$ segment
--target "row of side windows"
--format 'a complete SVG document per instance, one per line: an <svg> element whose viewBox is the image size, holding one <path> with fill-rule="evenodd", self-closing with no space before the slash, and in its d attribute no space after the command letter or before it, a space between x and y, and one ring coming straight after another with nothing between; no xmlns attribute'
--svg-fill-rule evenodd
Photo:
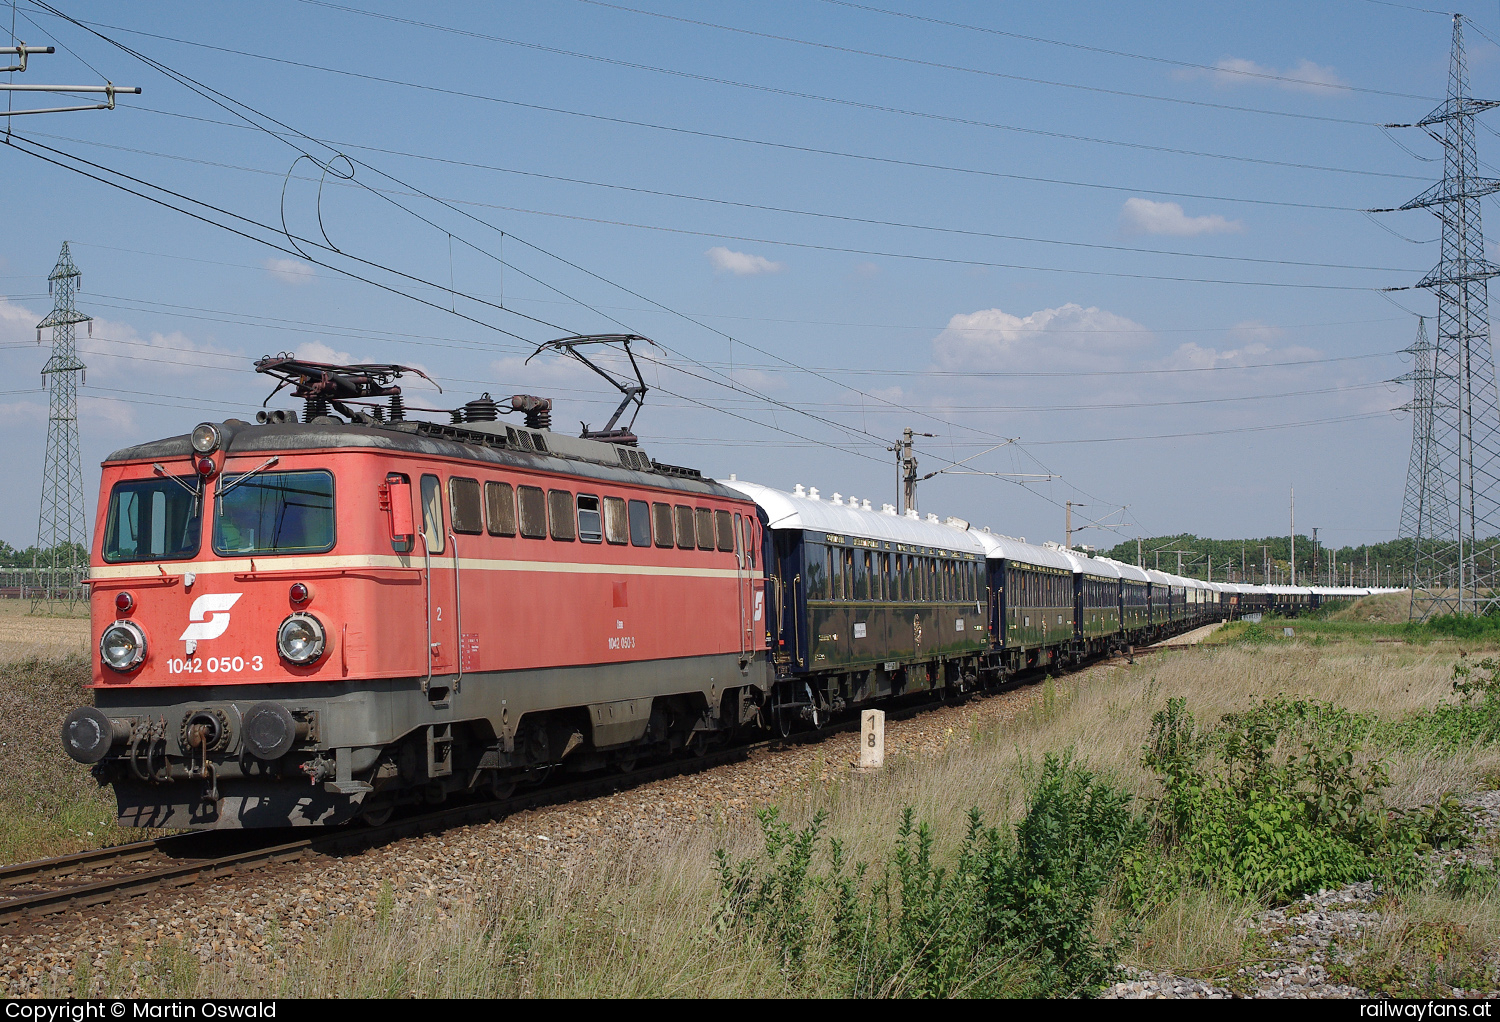
<svg viewBox="0 0 1500 1022"><path fill-rule="evenodd" d="M746 567L755 567L753 532L744 516L730 511L588 494L494 481L480 482L472 478L450 477L448 481L450 520L454 533L542 539L650 547L689 549L734 553ZM430 551L442 552L440 493L436 476L422 476L424 527Z"/></svg>
<svg viewBox="0 0 1500 1022"><path fill-rule="evenodd" d="M923 602L977 602L982 585L981 568L977 562L961 562L938 558L836 547L825 547L821 556L816 556L817 546L808 546L811 557L808 566L808 599L823 600Z"/></svg>
<svg viewBox="0 0 1500 1022"><path fill-rule="evenodd" d="M1073 607L1073 579L1071 575L1057 575L1009 567L1006 587L1008 607L1047 608Z"/></svg>

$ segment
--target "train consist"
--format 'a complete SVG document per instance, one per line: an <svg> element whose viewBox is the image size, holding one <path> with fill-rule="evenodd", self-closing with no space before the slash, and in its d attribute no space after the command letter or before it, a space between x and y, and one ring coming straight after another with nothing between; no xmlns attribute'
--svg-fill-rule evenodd
<svg viewBox="0 0 1500 1022"><path fill-rule="evenodd" d="M406 419L395 366L323 366L281 357L256 366L294 385L305 413L262 413L255 425L233 419L115 452L104 464L91 567L94 705L74 710L62 729L65 751L115 790L122 825L219 829L383 821L394 809L475 792L498 797L555 773L631 768L641 759L703 752L746 731L807 728L849 709L924 691L964 692L1033 668L1068 665L1250 611L1293 611L1371 591L1213 584L1012 538L964 523L795 486L791 493L734 478L718 481L651 459L625 428L571 438L548 429L550 401L518 395L504 410L486 395L439 423ZM526 415L525 426L499 422L502 410Z"/></svg>

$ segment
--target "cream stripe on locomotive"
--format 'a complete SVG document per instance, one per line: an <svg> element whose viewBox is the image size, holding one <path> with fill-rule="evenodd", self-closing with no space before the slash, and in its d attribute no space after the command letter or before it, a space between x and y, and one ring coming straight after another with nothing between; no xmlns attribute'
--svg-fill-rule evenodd
<svg viewBox="0 0 1500 1022"><path fill-rule="evenodd" d="M93 566L90 571L90 581L149 581L191 573L201 575L235 573L286 573L368 568L421 570L423 562L412 558L388 555L308 555L260 559L259 564L250 559L154 563L160 570L154 574L144 573L141 564ZM459 557L459 571L497 571L738 579L750 574L749 570L588 562L555 562ZM434 567L452 569L453 557L435 556L430 559ZM172 563L172 570L166 570L166 563Z"/></svg>

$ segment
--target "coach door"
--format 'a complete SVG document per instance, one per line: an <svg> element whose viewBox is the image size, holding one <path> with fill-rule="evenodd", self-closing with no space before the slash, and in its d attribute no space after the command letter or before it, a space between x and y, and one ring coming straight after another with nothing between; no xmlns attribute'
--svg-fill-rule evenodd
<svg viewBox="0 0 1500 1022"><path fill-rule="evenodd" d="M451 539L444 526L442 486L436 476L424 474L419 482L423 524L421 540L424 545L424 568L428 625L427 635L428 657L427 685L429 698L436 700L447 696L449 685L446 676L452 672L458 652L458 600L456 568Z"/></svg>

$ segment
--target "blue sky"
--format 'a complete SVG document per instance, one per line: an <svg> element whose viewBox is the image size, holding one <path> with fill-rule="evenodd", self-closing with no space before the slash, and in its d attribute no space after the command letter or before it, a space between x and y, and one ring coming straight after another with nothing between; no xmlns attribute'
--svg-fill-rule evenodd
<svg viewBox="0 0 1500 1022"><path fill-rule="evenodd" d="M231 415L249 417L271 388L249 363L267 353L418 364L440 380L444 394L409 388L409 400L445 408L486 392L552 395L559 430L605 420L616 401L593 376L531 348L562 333L630 330L654 338L638 430L653 457L722 475L893 502L896 475L886 447L907 425L920 432L923 473L950 465L1011 476L944 474L922 484L920 506L1035 540L1061 537L1067 499L1135 534L1261 535L1285 530L1288 486L1297 487L1298 525L1340 545L1392 538L1399 515L1410 437L1399 353L1436 305L1424 291L1379 292L1411 284L1437 260L1437 221L1421 211L1368 218L1358 210L1400 205L1441 173L1440 148L1419 132L1378 129L1424 116L1445 92L1452 20L1408 6L1378 2L1022 5L898 0L692 3L665 1L505 3L67 3L59 9L164 66L284 124L330 171L111 43L20 0L14 34L60 48L14 81L142 85L114 111L14 118L17 134L244 217L338 249L302 251L427 301L398 296L9 149L0 149L0 362L12 484L0 492L0 539L33 542L46 423L34 324L50 307L44 280L65 238L84 274L80 308L96 317L80 419L88 489L109 450ZM1500 97L1500 20L1494 5L1467 4L1473 94ZM1480 129L1479 158L1500 164L1500 137ZM1116 534L1093 530L1079 539L1112 546Z"/></svg>

